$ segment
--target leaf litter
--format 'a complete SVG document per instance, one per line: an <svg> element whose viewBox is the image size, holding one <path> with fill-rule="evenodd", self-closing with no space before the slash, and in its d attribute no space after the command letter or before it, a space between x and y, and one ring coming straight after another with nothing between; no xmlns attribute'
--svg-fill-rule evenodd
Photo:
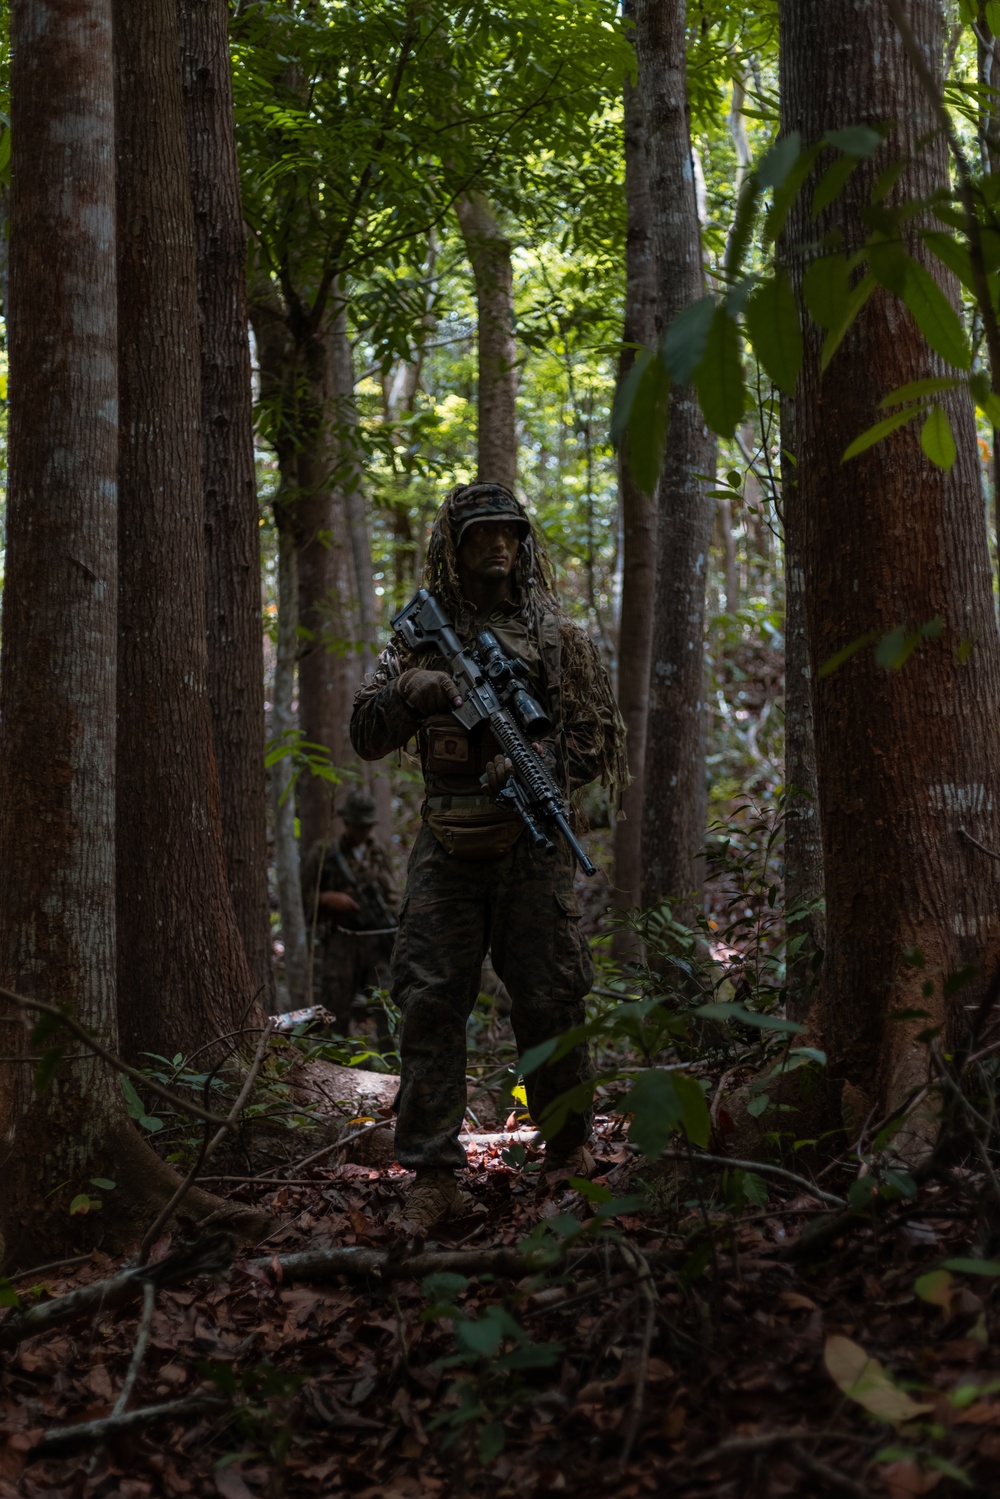
<svg viewBox="0 0 1000 1499"><path fill-rule="evenodd" d="M148 1496L347 1496L376 1499L668 1493L680 1499L761 1499L841 1493L995 1495L1000 1461L1000 1322L995 1279L969 1251L965 1201L946 1181L923 1184L918 1202L888 1204L876 1219L861 1216L811 1259L793 1252L806 1225L824 1215L820 1204L790 1184L737 1212L721 1209L708 1174L685 1204L636 1206L636 1156L620 1139L621 1120L599 1121L596 1180L537 1199L531 1175L508 1166L495 1134L479 1146L470 1130L470 1190L480 1209L433 1235L441 1249L500 1250L530 1240L551 1265L516 1276L447 1272L423 1278L297 1280L284 1273L283 1258L306 1249L358 1247L400 1255L424 1247L404 1237L400 1211L408 1175L400 1169L320 1163L291 1182L243 1181L229 1195L273 1214L277 1228L255 1251L239 1251L223 1270L156 1291L145 1356L128 1403L131 1411L183 1400L187 1412L55 1459L33 1452L47 1431L108 1418L129 1371L142 1312L136 1304L29 1337L7 1354L0 1377L0 1498L143 1499ZM87 1263L19 1283L26 1306L110 1277L121 1265L96 1251ZM173 1248L165 1237L153 1259Z"/></svg>

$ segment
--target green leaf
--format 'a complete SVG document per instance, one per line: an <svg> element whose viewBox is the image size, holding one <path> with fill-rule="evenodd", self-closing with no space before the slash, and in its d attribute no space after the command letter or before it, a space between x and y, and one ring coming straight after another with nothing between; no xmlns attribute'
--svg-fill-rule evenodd
<svg viewBox="0 0 1000 1499"><path fill-rule="evenodd" d="M801 137L797 131L793 131L775 143L767 150L755 169L755 175L762 189L782 187L799 158L801 146Z"/></svg>
<svg viewBox="0 0 1000 1499"><path fill-rule="evenodd" d="M767 1206L769 1196L767 1184L761 1176L752 1172L748 1172L743 1175L741 1186L744 1197L749 1204L762 1208Z"/></svg>
<svg viewBox="0 0 1000 1499"><path fill-rule="evenodd" d="M868 262L872 272L880 284L899 296L904 294L910 258L898 242L875 238L868 246Z"/></svg>
<svg viewBox="0 0 1000 1499"><path fill-rule="evenodd" d="M824 328L831 328L842 318L850 301L850 284L847 258L839 253L815 259L807 266L803 276L802 291L806 305L814 321Z"/></svg>
<svg viewBox="0 0 1000 1499"><path fill-rule="evenodd" d="M648 495L653 495L661 466L668 425L670 377L661 359L651 351L643 351L652 355L643 365L632 399L627 428L627 448L633 475L640 488Z"/></svg>
<svg viewBox="0 0 1000 1499"><path fill-rule="evenodd" d="M10 1281L5 1277L0 1277L0 1307L18 1308L20 1305L20 1300Z"/></svg>
<svg viewBox="0 0 1000 1499"><path fill-rule="evenodd" d="M759 1117L765 1112L770 1102L769 1096L763 1092L756 1097L751 1099L747 1104L747 1111L754 1119Z"/></svg>
<svg viewBox="0 0 1000 1499"><path fill-rule="evenodd" d="M703 1121L709 1116L703 1092L695 1080L684 1074L652 1069L640 1074L622 1103L622 1108L633 1115L628 1136L650 1159L658 1156L674 1129L682 1125L696 1144L708 1138ZM697 1089L699 1100L694 1099L691 1086Z"/></svg>
<svg viewBox="0 0 1000 1499"><path fill-rule="evenodd" d="M944 1261L941 1268L973 1276L1000 1277L1000 1263L995 1261L972 1258L957 1257Z"/></svg>
<svg viewBox="0 0 1000 1499"><path fill-rule="evenodd" d="M821 370L825 371L846 334L875 288L875 278L870 274L866 274L852 290L846 307L840 320L830 328L821 350Z"/></svg>
<svg viewBox="0 0 1000 1499"><path fill-rule="evenodd" d="M789 278L780 268L774 276L760 282L749 301L746 311L747 330L758 358L774 385L787 394L793 394L803 359L803 341L798 304Z"/></svg>
<svg viewBox="0 0 1000 1499"><path fill-rule="evenodd" d="M987 0L985 7L985 21L994 37L1000 35L1000 0Z"/></svg>
<svg viewBox="0 0 1000 1499"><path fill-rule="evenodd" d="M970 256L964 244L953 234L949 234L939 230L925 230L920 234L923 241L935 256L954 274L965 288L971 291L973 287L973 275Z"/></svg>
<svg viewBox="0 0 1000 1499"><path fill-rule="evenodd" d="M704 1091L696 1078L684 1072L670 1073L681 1108L681 1121L685 1134L692 1143L704 1149L708 1146L711 1133L711 1119Z"/></svg>
<svg viewBox="0 0 1000 1499"><path fill-rule="evenodd" d="M797 1034L805 1031L806 1027L799 1023L779 1017L748 1010L745 1006L736 1001L706 1003L693 1012L700 1017L725 1021L735 1021L756 1028L791 1034Z"/></svg>
<svg viewBox="0 0 1000 1499"><path fill-rule="evenodd" d="M109 1191L116 1189L116 1183L108 1178L100 1177L90 1179L90 1183L102 1190Z"/></svg>
<svg viewBox="0 0 1000 1499"><path fill-rule="evenodd" d="M824 1352L824 1363L829 1374L844 1394L861 1405L879 1419L894 1423L900 1423L933 1410L932 1404L916 1402L895 1384L879 1361L869 1357L863 1348L844 1336L835 1334L827 1337Z"/></svg>
<svg viewBox="0 0 1000 1499"><path fill-rule="evenodd" d="M69 1210L70 1215L85 1215L91 1211L92 1205L92 1200L89 1194L83 1193L75 1196L70 1205Z"/></svg>
<svg viewBox="0 0 1000 1499"><path fill-rule="evenodd" d="M852 442L845 451L841 461L846 462L858 456L872 447L896 430L908 423L920 414L920 408L912 407L895 413L881 420L868 429Z"/></svg>
<svg viewBox="0 0 1000 1499"><path fill-rule="evenodd" d="M848 154L859 157L870 157L883 142L883 136L877 131L867 125L854 125L830 132L824 137L826 143Z"/></svg>
<svg viewBox="0 0 1000 1499"><path fill-rule="evenodd" d="M837 651L820 666L818 673L818 678L824 678L831 675L863 648L874 642L877 637L875 632L868 632Z"/></svg>
<svg viewBox="0 0 1000 1499"><path fill-rule="evenodd" d="M34 1075L34 1083L35 1091L40 1095L44 1094L50 1085L59 1067L65 1052L65 1046L56 1046L45 1052L36 1067Z"/></svg>
<svg viewBox="0 0 1000 1499"><path fill-rule="evenodd" d="M949 418L941 406L935 403L931 408L921 429L920 438L921 447L926 456L938 467L946 472L950 470L956 459L956 448Z"/></svg>
<svg viewBox="0 0 1000 1499"><path fill-rule="evenodd" d="M679 385L687 384L704 357L716 309L715 300L710 294L686 307L672 323L662 342L661 356L672 380Z"/></svg>
<svg viewBox="0 0 1000 1499"><path fill-rule="evenodd" d="M811 218L814 222L824 209L836 200L843 190L848 180L858 165L860 158L854 155L844 155L833 162L825 172L814 192L811 210Z"/></svg>
<svg viewBox="0 0 1000 1499"><path fill-rule="evenodd" d="M527 1049L521 1057L517 1065L521 1077L526 1077L550 1059L558 1044L558 1038L551 1038L533 1047Z"/></svg>
<svg viewBox="0 0 1000 1499"><path fill-rule="evenodd" d="M466 1319L456 1320L454 1328L457 1340L472 1352L488 1357L496 1353L500 1346L504 1335L504 1330L499 1320L488 1316L476 1320Z"/></svg>
<svg viewBox="0 0 1000 1499"><path fill-rule="evenodd" d="M959 368L968 369L971 364L971 354L957 313L932 275L922 266L911 260L908 270L903 299L931 348L949 362Z"/></svg>
<svg viewBox="0 0 1000 1499"><path fill-rule="evenodd" d="M958 387L962 382L956 378L936 377L909 382L891 392L878 403L882 409L916 400L925 396L951 390Z"/></svg>
<svg viewBox="0 0 1000 1499"><path fill-rule="evenodd" d="M483 1427L479 1434L477 1442L477 1450L479 1461L484 1466L492 1462L505 1449L506 1439L504 1425L499 1421L493 1421Z"/></svg>
<svg viewBox="0 0 1000 1499"><path fill-rule="evenodd" d="M715 309L703 358L694 373L694 381L703 415L709 427L721 436L730 438L743 415L746 403L738 325L729 315L724 305Z"/></svg>
<svg viewBox="0 0 1000 1499"><path fill-rule="evenodd" d="M920 1276L914 1283L914 1291L919 1298L930 1304L939 1306L949 1311L954 1284L949 1273L941 1268Z"/></svg>

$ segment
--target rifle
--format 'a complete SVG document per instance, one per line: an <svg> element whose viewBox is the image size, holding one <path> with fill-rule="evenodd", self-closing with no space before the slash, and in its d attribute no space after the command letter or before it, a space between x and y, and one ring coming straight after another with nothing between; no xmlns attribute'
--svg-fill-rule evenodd
<svg viewBox="0 0 1000 1499"><path fill-rule="evenodd" d="M358 903L357 931L395 929L398 923L376 881L371 880L362 885L338 847L334 846L327 853L326 860L334 863L341 876L348 884Z"/></svg>
<svg viewBox="0 0 1000 1499"><path fill-rule="evenodd" d="M508 780L498 796L495 805L518 812L535 846L551 850L554 846L546 827L563 835L584 875L594 876L596 869L570 828L560 789L529 742L550 733L553 726L544 709L526 690L527 669L522 661L506 656L492 631L481 631L473 647L466 650L438 600L427 589L420 589L408 605L390 620L393 628L410 648L434 647L446 660L464 698L461 707L453 710L455 718L467 729L488 721L496 741L513 766Z"/></svg>

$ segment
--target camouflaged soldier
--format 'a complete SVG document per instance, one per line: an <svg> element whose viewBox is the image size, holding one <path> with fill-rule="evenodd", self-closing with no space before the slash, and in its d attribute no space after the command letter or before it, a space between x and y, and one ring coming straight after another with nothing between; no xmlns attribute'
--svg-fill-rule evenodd
<svg viewBox="0 0 1000 1499"><path fill-rule="evenodd" d="M479 992L482 962L487 951L511 998L511 1020L520 1053L582 1021L593 970L588 946L581 934L572 855L561 838L551 852L534 848L519 817L493 803L509 771L487 724L465 731L450 711L462 701L442 659L431 650L415 654L396 636L355 700L350 736L359 755L370 761L417 740L426 788L421 829L412 851L392 964L392 996L401 1008L401 1076L395 1144L397 1160L417 1173L407 1203L407 1218L424 1228L462 1210L455 1170L466 1164L458 1137L466 1106L466 1023ZM480 483L454 488L436 519L423 576L466 644L489 627L505 652L527 664L527 688L545 706L554 728L539 750L566 794L597 778L620 789L627 781L623 727L605 671L589 638L563 615L554 592L552 575L525 510L506 487ZM590 1076L587 1050L581 1046L526 1078L528 1109L536 1123L551 1100ZM586 1173L590 1115L585 1108L572 1112L546 1146L547 1175Z"/></svg>
<svg viewBox="0 0 1000 1499"><path fill-rule="evenodd" d="M374 799L356 790L349 791L340 810L345 830L337 841L315 843L302 865L301 881L307 925L316 943L315 974L319 990L317 1001L330 1011L345 1036L350 1032L355 996L371 988L387 988L393 937L386 929L395 927L399 901L387 855L372 834L377 817ZM389 1042L382 1009L378 1010L380 1042ZM369 937L359 935L367 930L376 933Z"/></svg>

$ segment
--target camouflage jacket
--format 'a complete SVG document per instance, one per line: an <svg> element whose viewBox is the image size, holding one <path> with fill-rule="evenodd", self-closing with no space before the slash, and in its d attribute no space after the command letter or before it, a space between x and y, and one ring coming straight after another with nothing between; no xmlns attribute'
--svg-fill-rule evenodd
<svg viewBox="0 0 1000 1499"><path fill-rule="evenodd" d="M352 849L343 838L335 842L319 842L313 845L302 865L300 875L306 924L311 927L315 916L319 922L334 920L338 926L352 926L358 929L380 929L387 924L382 906L394 917L399 910L399 897L387 855L374 836L370 836ZM318 904L317 895L330 891L347 891L362 907L356 915L348 917L331 913Z"/></svg>
<svg viewBox="0 0 1000 1499"><path fill-rule="evenodd" d="M567 793L597 778L603 772L605 740L614 733L617 713L594 646L583 632L551 611L541 611L536 625L528 622L516 602L506 601L485 618L457 618L454 626L465 644L471 644L481 629L492 629L504 651L528 665L528 689L542 703L553 722L554 772ZM355 698L350 732L353 745L362 759L375 760L416 740L428 794L481 794L480 775L498 748L486 724L465 732L451 714L435 715L417 723L394 688L398 677L412 666L445 671L448 663L431 649L416 653L394 636ZM595 682L600 673L606 690L592 692L589 700L562 669L565 639L572 631L575 654L589 661Z"/></svg>

